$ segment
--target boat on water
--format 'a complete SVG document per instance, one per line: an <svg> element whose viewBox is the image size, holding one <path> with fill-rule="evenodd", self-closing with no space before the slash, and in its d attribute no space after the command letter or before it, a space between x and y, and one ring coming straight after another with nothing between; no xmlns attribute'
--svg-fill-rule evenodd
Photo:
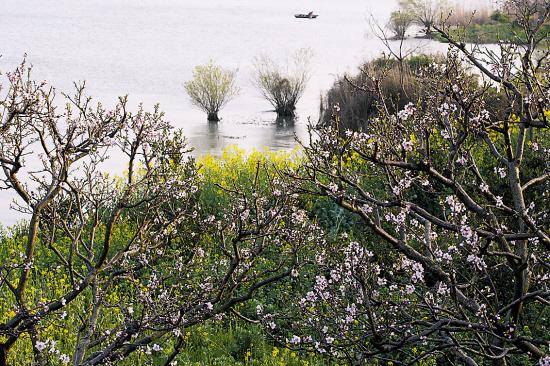
<svg viewBox="0 0 550 366"><path fill-rule="evenodd" d="M311 12L307 14L295 14L295 18L301 18L314 19L318 17L318 15L317 14L313 14L313 12Z"/></svg>

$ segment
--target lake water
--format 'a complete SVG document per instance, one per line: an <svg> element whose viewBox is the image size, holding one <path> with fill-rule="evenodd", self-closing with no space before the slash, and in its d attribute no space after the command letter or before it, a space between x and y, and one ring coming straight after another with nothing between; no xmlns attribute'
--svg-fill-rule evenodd
<svg viewBox="0 0 550 366"><path fill-rule="evenodd" d="M329 88L336 75L354 70L361 61L379 53L382 48L378 40L367 35L369 14L383 23L396 6L396 1L358 0L279 0L275 1L235 0L1 0L0 5L0 55L0 69L6 70L14 67L26 52L34 68L36 77L47 81L62 90L68 90L74 80L87 80L90 94L107 104L119 95L128 94L133 105L141 101L148 105L159 103L174 126L182 128L199 154L208 152L218 154L224 146L235 143L248 148L288 148L294 146L294 132L303 137L308 116L315 120L318 115L320 93ZM303 46L313 49L312 78L298 108L299 120L293 125L276 125L274 114L267 112L271 107L251 84L253 58L263 53L276 59L285 57ZM204 114L191 106L183 90L183 82L191 78L193 67L211 59L226 67L239 68L238 83L242 90L240 95L221 112L222 121L217 125L208 124ZM314 20L294 18L294 14L312 10L320 16Z"/></svg>
<svg viewBox="0 0 550 366"><path fill-rule="evenodd" d="M369 34L369 18L385 23L391 11L397 8L397 0L278 0L274 1L238 0L1 0L0 5L0 70L5 71L15 68L26 52L29 63L34 64L34 78L47 81L61 90L70 90L73 81L86 80L89 94L111 106L118 95L129 94L132 106L142 102L148 107L158 102L173 125L184 130L196 154L219 154L226 145L236 144L244 148L288 149L295 146L295 135L304 138L308 119L317 121L320 94L331 86L336 76L354 71L361 62L379 55L383 48L380 41ZM305 93L297 108L298 118L294 124L276 124L274 113L268 112L271 107L260 95L251 82L254 57L263 54L283 60L296 50L305 46L313 51L311 70L312 76ZM211 59L224 66L239 69L238 82L242 93L221 112L222 121L217 124L207 123L205 115L190 104L183 90L183 82L191 78L193 67ZM16 219L8 210L9 198L0 191L0 222L8 226ZM312 10L320 16L316 19L295 19L293 15ZM445 50L445 45L430 43L427 48ZM418 40L410 40L410 44L418 45Z"/></svg>

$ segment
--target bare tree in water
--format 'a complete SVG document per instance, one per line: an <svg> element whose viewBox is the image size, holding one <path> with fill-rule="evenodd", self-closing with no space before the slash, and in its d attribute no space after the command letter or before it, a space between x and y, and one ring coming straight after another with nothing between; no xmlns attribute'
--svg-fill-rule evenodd
<svg viewBox="0 0 550 366"><path fill-rule="evenodd" d="M265 99L271 103L279 117L291 117L295 116L296 105L303 94L310 77L309 63L311 56L311 51L307 49L301 49L292 56L292 60L285 65L277 64L274 60L264 56L258 57L255 61L255 71L254 80Z"/></svg>

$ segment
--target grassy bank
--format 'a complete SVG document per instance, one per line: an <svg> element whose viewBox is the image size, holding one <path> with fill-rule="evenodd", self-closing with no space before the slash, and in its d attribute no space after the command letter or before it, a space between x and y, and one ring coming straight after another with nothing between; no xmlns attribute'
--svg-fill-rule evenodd
<svg viewBox="0 0 550 366"><path fill-rule="evenodd" d="M519 44L525 44L527 40L525 32L518 22L512 19L508 16L499 11L495 11L490 16L477 21L468 22L467 18L463 23L457 22L449 27L449 35L455 39L459 39L466 43L486 44L497 43L501 42ZM550 24L545 24L542 28L541 33L546 35L544 42L548 43L548 38L550 35ZM439 41L444 42L448 41L439 34L434 33L434 38Z"/></svg>

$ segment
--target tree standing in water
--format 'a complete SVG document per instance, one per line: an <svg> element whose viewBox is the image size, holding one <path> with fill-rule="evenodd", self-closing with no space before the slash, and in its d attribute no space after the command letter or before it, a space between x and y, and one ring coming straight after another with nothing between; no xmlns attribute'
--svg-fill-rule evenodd
<svg viewBox="0 0 550 366"><path fill-rule="evenodd" d="M211 61L208 64L196 66L193 72L193 79L185 83L184 87L193 104L207 113L208 121L217 122L220 120L218 114L221 108L224 106L239 93L239 89L236 85L235 80L237 69L225 69Z"/></svg>
<svg viewBox="0 0 550 366"><path fill-rule="evenodd" d="M278 117L294 117L296 106L304 91L310 77L309 68L309 64L311 57L311 51L307 49L300 49L292 56L292 61L283 67L265 55L257 58L254 65L255 69L254 82L263 95L273 106Z"/></svg>

